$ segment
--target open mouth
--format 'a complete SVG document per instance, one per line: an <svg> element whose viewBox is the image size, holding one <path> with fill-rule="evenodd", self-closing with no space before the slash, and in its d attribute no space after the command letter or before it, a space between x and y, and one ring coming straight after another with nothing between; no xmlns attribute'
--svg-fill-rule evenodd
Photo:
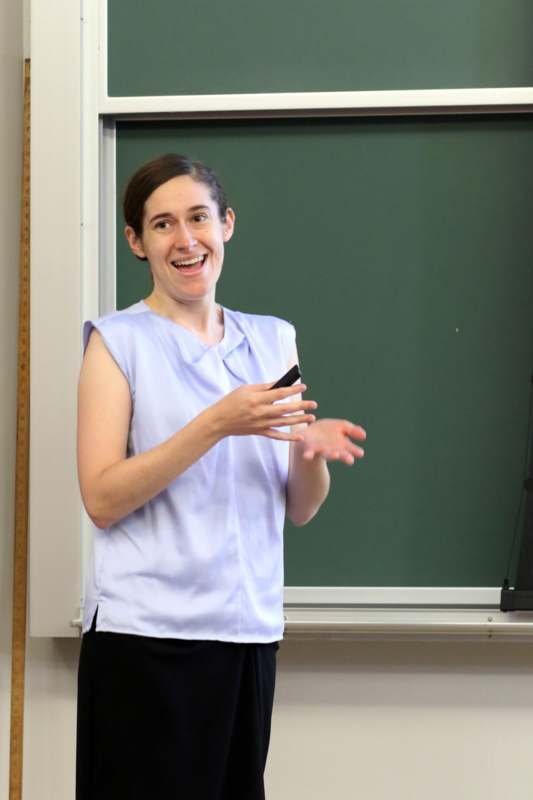
<svg viewBox="0 0 533 800"><path fill-rule="evenodd" d="M199 271L203 266L207 257L207 253L202 255L186 259L175 260L171 262L171 263L174 268L181 272L190 272Z"/></svg>

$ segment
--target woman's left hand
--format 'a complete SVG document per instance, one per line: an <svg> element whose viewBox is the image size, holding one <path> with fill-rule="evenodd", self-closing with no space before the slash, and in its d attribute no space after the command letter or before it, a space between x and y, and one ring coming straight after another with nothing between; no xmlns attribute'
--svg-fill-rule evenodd
<svg viewBox="0 0 533 800"><path fill-rule="evenodd" d="M364 450L352 442L352 439L363 442L366 438L366 433L363 428L346 420L332 419L320 419L298 432L304 437L299 445L303 450L303 458L310 461L316 456L320 456L329 461L339 460L348 465L353 465L354 461L364 456Z"/></svg>

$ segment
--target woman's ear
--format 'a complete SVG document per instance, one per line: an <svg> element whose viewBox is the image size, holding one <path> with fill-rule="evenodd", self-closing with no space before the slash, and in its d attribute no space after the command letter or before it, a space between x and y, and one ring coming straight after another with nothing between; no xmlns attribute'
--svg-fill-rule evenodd
<svg viewBox="0 0 533 800"><path fill-rule="evenodd" d="M142 241L141 237L137 236L135 230L130 226L126 226L124 230L125 235L131 250L132 250L133 254L139 258L145 259L146 255L144 249L142 245Z"/></svg>
<svg viewBox="0 0 533 800"><path fill-rule="evenodd" d="M223 223L223 238L224 242L228 242L231 238L233 234L234 230L235 222L235 213L232 208L227 208L225 220Z"/></svg>

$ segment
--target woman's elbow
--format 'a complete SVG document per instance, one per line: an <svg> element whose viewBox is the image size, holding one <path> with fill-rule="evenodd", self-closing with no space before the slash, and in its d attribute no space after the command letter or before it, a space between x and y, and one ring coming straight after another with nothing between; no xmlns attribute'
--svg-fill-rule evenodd
<svg viewBox="0 0 533 800"><path fill-rule="evenodd" d="M299 528L304 526L313 519L317 512L319 507L312 510L300 510L300 511L288 509L287 511L287 515L292 525Z"/></svg>
<svg viewBox="0 0 533 800"><path fill-rule="evenodd" d="M105 509L102 508L102 504L98 502L98 499L86 493L82 493L82 499L85 510L91 521L98 529L104 530L110 527L114 521L110 517L110 515L105 513Z"/></svg>
<svg viewBox="0 0 533 800"><path fill-rule="evenodd" d="M108 528L112 525L112 522L107 520L99 519L100 518L91 517L91 519L93 523L98 529L103 530L107 529Z"/></svg>
<svg viewBox="0 0 533 800"><path fill-rule="evenodd" d="M85 509L89 517L94 525L99 529L104 530L110 527L113 523L113 521L102 515L94 512L85 504Z"/></svg>

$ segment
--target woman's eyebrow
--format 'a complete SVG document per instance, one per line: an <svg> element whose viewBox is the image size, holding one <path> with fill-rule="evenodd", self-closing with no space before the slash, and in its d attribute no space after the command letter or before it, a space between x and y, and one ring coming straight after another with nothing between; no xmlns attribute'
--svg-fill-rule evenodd
<svg viewBox="0 0 533 800"><path fill-rule="evenodd" d="M150 218L149 223L150 224L157 220L161 218L166 218L175 216L170 212L160 212ZM188 211L191 212L201 210L209 210L209 206L201 204L200 205L196 205L189 208Z"/></svg>
<svg viewBox="0 0 533 800"><path fill-rule="evenodd" d="M150 224L158 219L163 218L172 217L173 215L169 212L161 212L157 214L150 218L149 223Z"/></svg>

